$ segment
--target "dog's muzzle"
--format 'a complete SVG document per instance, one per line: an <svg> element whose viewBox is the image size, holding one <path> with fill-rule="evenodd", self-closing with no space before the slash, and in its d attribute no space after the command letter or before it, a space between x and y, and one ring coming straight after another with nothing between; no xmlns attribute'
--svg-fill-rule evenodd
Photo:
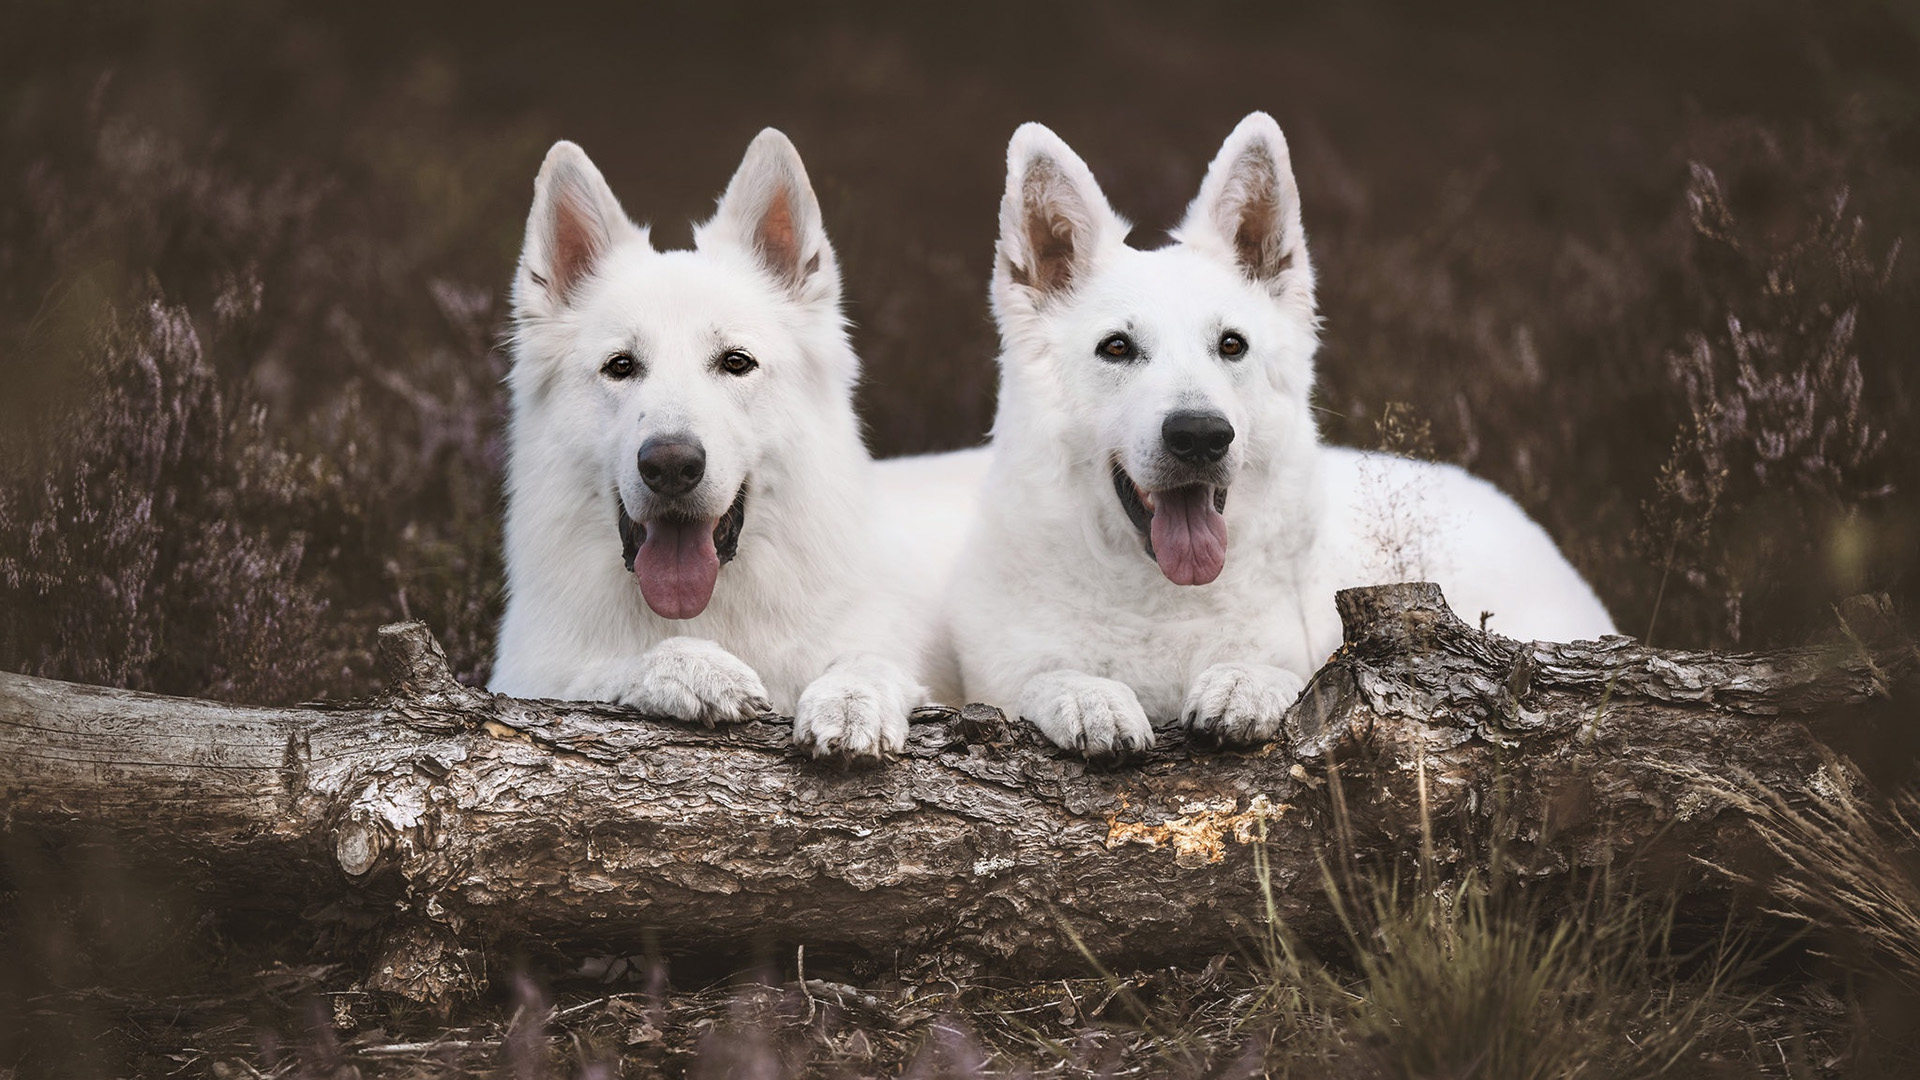
<svg viewBox="0 0 1920 1080"><path fill-rule="evenodd" d="M743 523L747 496L747 485L743 483L729 508L718 520L713 531L713 542L721 564L729 562L736 556ZM618 531L622 546L622 558L625 569L630 573L634 572L636 557L646 537L646 526L633 520L627 513L623 501L616 492L614 500L616 506Z"/></svg>
<svg viewBox="0 0 1920 1080"><path fill-rule="evenodd" d="M1227 543L1226 523L1223 516L1227 494L1226 486L1199 482L1170 486L1151 493L1136 483L1117 460L1111 465L1114 491L1130 523L1141 533L1145 554L1157 564L1168 580L1177 585L1206 585L1216 579L1224 567Z"/></svg>
<svg viewBox="0 0 1920 1080"><path fill-rule="evenodd" d="M1150 497L1131 478L1117 460L1112 466L1112 478L1115 491L1129 521L1142 536L1144 553L1150 558L1155 558L1151 527L1154 511L1147 501ZM1223 513L1227 500L1228 488L1216 486L1213 490L1212 502L1215 513Z"/></svg>

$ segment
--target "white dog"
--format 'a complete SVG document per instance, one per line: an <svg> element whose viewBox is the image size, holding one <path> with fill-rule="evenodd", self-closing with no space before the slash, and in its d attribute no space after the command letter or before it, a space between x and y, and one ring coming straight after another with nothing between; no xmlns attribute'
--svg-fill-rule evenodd
<svg viewBox="0 0 1920 1080"><path fill-rule="evenodd" d="M1003 345L992 465L947 607L967 696L1018 710L1055 743L1099 758L1151 746L1154 720L1183 719L1199 736L1239 746L1269 740L1308 676L1341 642L1333 594L1341 587L1413 579L1437 580L1457 611L1492 613L1490 628L1515 637L1568 640L1613 632L1606 610L1545 533L1502 493L1457 468L1321 446L1310 407L1316 334L1314 286L1287 145L1272 118L1255 112L1224 142L1170 247L1146 252L1125 246L1129 226L1113 212L1084 162L1047 128L1028 123L1012 137L991 294Z"/></svg>
<svg viewBox="0 0 1920 1080"><path fill-rule="evenodd" d="M911 491L963 515L982 456L904 462L879 471L867 456L851 401L858 366L842 321L838 267L801 160L785 136L769 128L754 139L711 220L697 227L692 251L655 251L646 229L630 222L591 160L573 143L556 143L540 170L516 279L505 549L507 600L491 688L512 695L620 701L648 713L709 723L791 710L796 744L816 755L875 760L903 747L909 712L930 696L924 684L944 566L959 542L905 536L909 524L875 508L879 489Z"/></svg>

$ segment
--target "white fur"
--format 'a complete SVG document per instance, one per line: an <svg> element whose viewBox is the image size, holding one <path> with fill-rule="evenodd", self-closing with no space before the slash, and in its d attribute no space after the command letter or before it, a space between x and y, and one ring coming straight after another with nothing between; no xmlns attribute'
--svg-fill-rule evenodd
<svg viewBox="0 0 1920 1080"><path fill-rule="evenodd" d="M795 713L795 742L814 754L873 760L903 747L909 711L925 702L932 616L956 540L919 547L903 544L899 514L875 505L878 476L894 477L893 488L943 490L963 506L981 457L915 459L876 470L863 445L851 398L858 367L842 321L838 269L800 159L784 136L770 129L755 138L712 219L697 228L693 251L655 251L645 229L631 224L590 159L573 143L556 143L541 169L513 293L515 319L505 541L507 597L491 688L513 695L617 700L654 714L709 723L742 719L774 709ZM638 477L637 453L646 438L668 433L696 437L706 450L706 475L689 495L704 516L719 516L745 483L748 494L736 558L722 566L710 602L695 618L669 621L650 610L633 575L622 565L616 498L640 521L653 496ZM728 349L745 349L759 364L745 376L715 366ZM636 376L616 381L602 371L610 356L625 352L639 363Z"/></svg>
<svg viewBox="0 0 1920 1080"><path fill-rule="evenodd" d="M1286 143L1271 117L1255 112L1227 138L1172 245L1149 253L1124 244L1129 226L1112 211L1084 163L1050 131L1028 123L1012 139L991 296L1004 347L991 468L947 606L967 697L1017 709L1057 744L1098 756L1152 743L1150 722L1183 721L1225 742L1245 745L1270 739L1308 677L1341 642L1333 593L1344 587L1412 579L1434 579L1466 619L1491 611L1490 629L1521 638L1570 639L1613 633L1606 610L1546 534L1506 496L1458 468L1321 446L1309 406L1316 339L1313 280ZM1227 457L1227 560L1218 578L1207 585L1173 585L1146 553L1114 490L1110 469L1116 460L1144 489L1167 467L1159 427L1170 410L1218 410L1236 430ZM1138 342L1141 358L1118 364L1096 355L1097 343L1119 330ZM1216 351L1226 329L1245 337L1247 352L1233 361Z"/></svg>

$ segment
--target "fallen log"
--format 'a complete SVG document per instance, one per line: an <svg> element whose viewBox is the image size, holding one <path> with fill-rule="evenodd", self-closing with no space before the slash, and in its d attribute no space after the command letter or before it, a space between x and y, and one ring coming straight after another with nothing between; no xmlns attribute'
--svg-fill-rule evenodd
<svg viewBox="0 0 1920 1080"><path fill-rule="evenodd" d="M1824 767L1821 740L1913 673L1917 653L1880 600L1849 601L1850 634L1834 643L1761 654L1662 652L1620 637L1570 644L1519 643L1463 625L1430 583L1341 592L1346 643L1310 683L1274 745L1250 753L1206 751L1172 730L1139 762L1101 769L1054 750L989 707L923 710L898 761L859 771L813 762L792 750L784 720L713 729L652 720L616 706L503 698L458 685L424 625L396 624L380 631L390 690L372 702L280 708L227 705L0 674L0 831L54 845L109 844L192 885L210 903L306 908L328 896L379 917L368 988L440 1002L481 989L490 951L541 949L575 957L657 947L669 954L787 948L889 965L933 953L1008 975L1085 970L1075 936L1106 963L1146 966L1232 949L1265 911L1252 853L1261 836L1275 913L1308 938L1334 933L1320 860L1410 860L1424 848L1445 867L1474 866L1494 844L1511 872L1549 879L1592 866L1666 867L1685 888L1713 888L1696 859L1736 864L1758 851L1738 815L1684 779L1687 770L1743 770L1764 784L1802 785Z"/></svg>

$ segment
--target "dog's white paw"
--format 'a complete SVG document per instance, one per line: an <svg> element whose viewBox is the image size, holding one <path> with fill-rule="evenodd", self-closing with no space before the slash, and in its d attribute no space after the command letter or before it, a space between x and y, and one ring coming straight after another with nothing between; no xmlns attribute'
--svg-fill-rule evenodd
<svg viewBox="0 0 1920 1080"><path fill-rule="evenodd" d="M1284 714L1304 689L1305 680L1291 671L1269 665L1222 663L1206 668L1190 689L1183 706L1183 719L1191 731L1202 740L1228 746L1255 746L1270 741L1279 733Z"/></svg>
<svg viewBox="0 0 1920 1080"><path fill-rule="evenodd" d="M829 671L804 689L795 710L793 743L801 750L817 758L837 758L868 764L884 761L904 749L908 732L908 714L918 703L896 681L868 678L853 672Z"/></svg>
<svg viewBox="0 0 1920 1080"><path fill-rule="evenodd" d="M1072 672L1056 672L1031 679L1021 694L1020 713L1059 747L1080 752L1090 760L1126 758L1154 746L1155 735L1134 691L1121 682Z"/></svg>
<svg viewBox="0 0 1920 1080"><path fill-rule="evenodd" d="M706 724L742 721L773 712L769 697L760 677L747 664L710 640L676 636L662 641L643 654L638 663L638 677L632 683L604 696L650 714Z"/></svg>

